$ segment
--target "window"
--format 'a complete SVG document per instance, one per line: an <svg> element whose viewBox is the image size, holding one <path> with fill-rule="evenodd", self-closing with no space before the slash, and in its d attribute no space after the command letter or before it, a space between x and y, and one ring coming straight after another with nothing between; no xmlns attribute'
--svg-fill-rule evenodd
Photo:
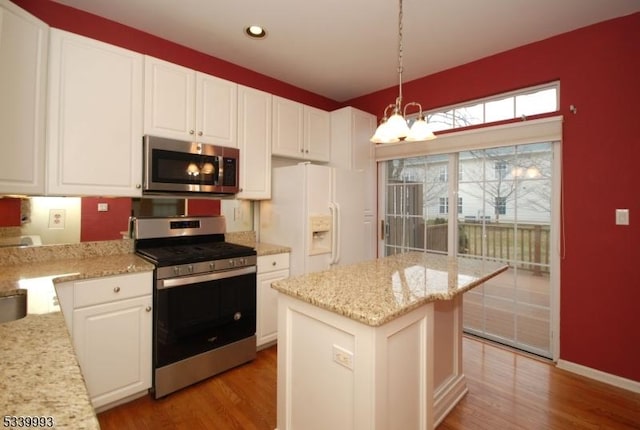
<svg viewBox="0 0 640 430"><path fill-rule="evenodd" d="M499 160L494 163L494 167L495 179L504 179L507 173L507 162L503 160Z"/></svg>
<svg viewBox="0 0 640 430"><path fill-rule="evenodd" d="M440 110L428 112L426 118L433 131L445 130L524 117L532 115L559 111L559 82L554 82L549 84L522 89L514 92L504 93L488 98L469 102Z"/></svg>
<svg viewBox="0 0 640 430"><path fill-rule="evenodd" d="M448 197L440 197L439 202L440 200L439 209L439 213L442 214L448 214Z"/></svg>
<svg viewBox="0 0 640 430"><path fill-rule="evenodd" d="M495 197L495 213L498 215L506 215L507 198L505 197Z"/></svg>
<svg viewBox="0 0 640 430"><path fill-rule="evenodd" d="M438 180L441 182L447 182L448 178L448 169L446 165L444 166L442 166L439 171L439 175Z"/></svg>

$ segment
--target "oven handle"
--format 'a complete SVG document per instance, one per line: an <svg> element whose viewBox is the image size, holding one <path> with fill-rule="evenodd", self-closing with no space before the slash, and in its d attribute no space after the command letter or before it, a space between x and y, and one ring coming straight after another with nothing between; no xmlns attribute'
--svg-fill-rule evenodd
<svg viewBox="0 0 640 430"><path fill-rule="evenodd" d="M157 289L164 289L198 283L224 279L249 274L256 273L257 269L255 265L242 268L218 272L208 273L199 275L176 278L159 280L157 282Z"/></svg>

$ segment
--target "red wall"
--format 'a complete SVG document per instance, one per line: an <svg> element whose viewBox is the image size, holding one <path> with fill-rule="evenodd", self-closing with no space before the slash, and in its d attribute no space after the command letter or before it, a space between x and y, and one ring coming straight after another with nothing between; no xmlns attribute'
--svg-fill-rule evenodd
<svg viewBox="0 0 640 430"><path fill-rule="evenodd" d="M638 129L640 84L640 12L522 47L404 84L405 99L421 102L426 109L443 106L554 80L561 81L561 111L565 119L563 127L563 257L561 263L561 359L640 382L639 348L640 342L640 282L633 268L640 258L640 200L637 189L640 184L637 163L640 158L640 146ZM12 0L17 4L54 26L158 57L237 82L328 110L338 107L335 102L267 77L124 26L49 1L39 0ZM391 88L345 103L379 115L387 104L395 100L397 89ZM614 226L614 208L629 208L631 226ZM578 108L576 116L568 112L571 103Z"/></svg>
<svg viewBox="0 0 640 430"><path fill-rule="evenodd" d="M220 215L221 211L221 204L220 200L202 199L187 199L187 211L186 215L195 216L205 216Z"/></svg>
<svg viewBox="0 0 640 430"><path fill-rule="evenodd" d="M638 127L640 112L640 12L629 16L605 22L509 51L411 82L402 87L407 101L415 100L430 108L443 106L554 80L561 82L561 113L564 117L563 130L563 246L561 269L560 357L565 360L640 382L640 279L637 268L640 258L640 135ZM349 104L380 115L387 104L395 100L397 89L392 88L350 101ZM615 208L630 208L630 226L615 226ZM577 106L577 114L569 113L571 104Z"/></svg>
<svg viewBox="0 0 640 430"><path fill-rule="evenodd" d="M18 198L0 198L0 227L21 227L21 200Z"/></svg>
<svg viewBox="0 0 640 430"><path fill-rule="evenodd" d="M122 238L122 232L126 232L128 229L127 219L131 214L131 198L121 198L83 197L81 200L81 235L80 239L82 242L91 241L114 240ZM108 206L108 211L102 212L98 211L98 203L106 203Z"/></svg>
<svg viewBox="0 0 640 430"><path fill-rule="evenodd" d="M250 70L154 36L149 34L49 0L10 0L39 18L53 27L79 34L159 58L247 86L259 89L326 110L335 110L339 105L332 100Z"/></svg>

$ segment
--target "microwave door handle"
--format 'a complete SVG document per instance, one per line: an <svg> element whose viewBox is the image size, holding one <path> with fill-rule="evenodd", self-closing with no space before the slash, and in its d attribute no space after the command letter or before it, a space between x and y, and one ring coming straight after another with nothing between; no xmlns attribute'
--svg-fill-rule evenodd
<svg viewBox="0 0 640 430"><path fill-rule="evenodd" d="M219 182L220 174L220 169L224 169L222 161L222 157L216 156L215 159L216 168L214 169L213 182L215 185L219 185L220 181Z"/></svg>

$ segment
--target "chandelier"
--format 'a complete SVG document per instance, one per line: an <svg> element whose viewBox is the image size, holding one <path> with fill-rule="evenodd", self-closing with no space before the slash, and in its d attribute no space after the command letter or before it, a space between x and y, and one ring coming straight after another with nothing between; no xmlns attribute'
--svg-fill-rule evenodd
<svg viewBox="0 0 640 430"><path fill-rule="evenodd" d="M394 104L390 104L386 107L381 121L370 141L376 143L392 143L402 141L422 141L434 139L436 137L431 131L426 121L420 104L416 102L411 102L402 107L403 39L403 27L402 23L403 17L403 1L399 0L398 51L399 94ZM406 118L407 108L417 107L418 111L418 116L410 128ZM391 108L391 115L388 116Z"/></svg>

